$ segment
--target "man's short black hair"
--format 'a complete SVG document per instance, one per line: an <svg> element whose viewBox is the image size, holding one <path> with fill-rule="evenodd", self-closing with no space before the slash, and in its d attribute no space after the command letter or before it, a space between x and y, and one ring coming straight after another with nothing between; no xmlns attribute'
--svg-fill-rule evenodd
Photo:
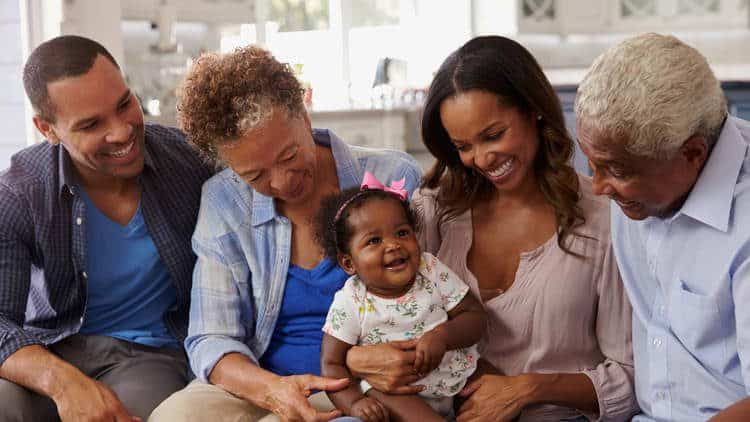
<svg viewBox="0 0 750 422"><path fill-rule="evenodd" d="M64 35L49 40L41 44L31 53L24 67L23 76L24 88L36 114L48 122L54 123L54 106L50 100L47 89L48 84L65 78L79 76L89 72L99 54L103 56L119 69L118 65L113 57L104 46L93 40L84 37L72 35Z"/></svg>

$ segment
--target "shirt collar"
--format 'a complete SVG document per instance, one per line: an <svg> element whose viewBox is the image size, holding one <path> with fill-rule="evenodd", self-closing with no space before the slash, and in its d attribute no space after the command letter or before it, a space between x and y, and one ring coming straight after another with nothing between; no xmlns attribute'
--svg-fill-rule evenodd
<svg viewBox="0 0 750 422"><path fill-rule="evenodd" d="M723 126L720 136L687 199L675 217L683 214L723 232L728 230L736 183L747 151L747 145L744 141L736 123L736 118L728 116Z"/></svg>
<svg viewBox="0 0 750 422"><path fill-rule="evenodd" d="M332 132L326 129L313 129L313 139L316 144L331 148L336 168L339 186L342 191L352 187L358 186L363 176L363 171L357 160L353 156L348 146ZM274 204L274 198L255 192L252 201L252 226L262 225L278 216ZM233 177L238 178L233 172Z"/></svg>
<svg viewBox="0 0 750 422"><path fill-rule="evenodd" d="M55 145L58 149L58 195L62 195L66 190L70 190L79 184L72 160L67 150L62 144ZM156 168L148 148L150 136L146 130L144 146L144 167L156 172Z"/></svg>

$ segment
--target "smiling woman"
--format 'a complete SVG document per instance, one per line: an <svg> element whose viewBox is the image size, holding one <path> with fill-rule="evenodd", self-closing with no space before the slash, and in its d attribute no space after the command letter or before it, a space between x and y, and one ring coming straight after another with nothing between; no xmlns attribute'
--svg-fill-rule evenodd
<svg viewBox="0 0 750 422"><path fill-rule="evenodd" d="M480 368L461 393L465 400L458 413L459 422L499 420L552 421L579 419L626 420L637 408L632 383L633 374L630 332L630 309L611 250L608 203L593 196L590 179L577 175L568 163L574 146L566 131L558 99L535 59L518 42L502 37L479 37L466 43L443 62L430 87L422 119L423 142L437 160L412 200L424 219L419 239L425 251L434 254L470 286L472 293L481 300L488 315L488 326L480 345ZM349 366L368 378L383 379L374 365L354 348L349 354ZM398 360L404 352L382 349L381 361ZM389 367L384 371L398 379L399 375Z"/></svg>
<svg viewBox="0 0 750 422"><path fill-rule="evenodd" d="M384 179L404 179L407 192L415 190L421 176L415 160L403 153L347 146L331 131L312 129L303 104L301 86L289 66L279 62L268 52L252 45L223 56L208 53L197 60L187 77L178 100L178 118L191 143L206 156L229 167L204 184L200 216L192 241L198 260L194 273L189 331L185 344L191 364L198 380L160 406L150 420L275 420L329 420L341 415L322 392L308 397L313 390L334 391L346 387L348 380L319 377L322 329L334 293L342 286L348 275L334 262L326 257L314 240L312 221L322 197L359 184L366 170Z"/></svg>

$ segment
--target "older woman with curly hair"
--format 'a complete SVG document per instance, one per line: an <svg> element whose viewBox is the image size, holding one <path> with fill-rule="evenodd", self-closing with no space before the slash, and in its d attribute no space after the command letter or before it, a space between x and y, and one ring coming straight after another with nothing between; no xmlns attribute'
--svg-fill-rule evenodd
<svg viewBox="0 0 750 422"><path fill-rule="evenodd" d="M198 221L192 240L197 259L193 280L189 330L185 345L196 380L157 408L150 420L164 421L257 420L327 421L340 415L323 393L311 394L316 390L334 391L345 387L349 381L320 378L320 351L323 325L335 292L342 287L348 275L334 262L326 258L314 238L313 218L323 197L359 185L366 170L382 181L403 180L409 193L417 187L421 174L416 162L405 153L348 146L330 131L313 129L304 107L301 87L288 65L279 62L268 52L252 45L225 55L207 54L198 59L186 78L178 100L179 121L190 142L207 157L229 167L205 183Z"/></svg>
<svg viewBox="0 0 750 422"><path fill-rule="evenodd" d="M466 400L457 413L459 422L511 420L550 421L587 419L625 420L637 410L633 385L630 309L611 248L608 201L593 196L591 180L576 174L569 164L574 146L566 130L558 98L533 56L519 44L501 36L475 38L450 55L438 70L429 90L422 120L423 141L437 160L412 201L424 213L423 245L467 282L488 313L488 327L480 346L484 371L478 372L462 393ZM372 364L372 358L356 349L349 352L349 366L378 389L388 390L403 383L408 376L393 364L387 372ZM410 355L391 347L374 345L380 349L379 359L409 361Z"/></svg>

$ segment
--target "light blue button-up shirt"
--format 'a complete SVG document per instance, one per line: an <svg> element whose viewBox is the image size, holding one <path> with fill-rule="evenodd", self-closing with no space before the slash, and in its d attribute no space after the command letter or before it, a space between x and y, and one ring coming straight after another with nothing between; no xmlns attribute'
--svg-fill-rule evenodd
<svg viewBox="0 0 750 422"><path fill-rule="evenodd" d="M204 184L197 226L192 241L194 250L198 258L193 277L189 327L185 345L193 371L199 379L206 381L215 364L226 354L235 352L243 354L256 363L267 348L272 336L279 312L290 261L292 227L290 222L275 210L273 198L257 193L230 169L226 169L209 180ZM339 188L343 190L360 185L365 171L369 171L385 183L405 178L405 187L411 194L420 182L421 172L415 160L404 152L370 149L346 145L331 132L317 129L314 134L315 143L331 147L336 166Z"/></svg>
<svg viewBox="0 0 750 422"><path fill-rule="evenodd" d="M641 221L629 220L616 204L612 203L612 232L614 249L624 284L633 307L633 336L636 394L643 414L634 417L634 421L670 420L677 421L702 421L750 394L750 159L747 152L750 139L750 122L728 116L716 145L685 203L672 217L661 219L652 217Z"/></svg>

